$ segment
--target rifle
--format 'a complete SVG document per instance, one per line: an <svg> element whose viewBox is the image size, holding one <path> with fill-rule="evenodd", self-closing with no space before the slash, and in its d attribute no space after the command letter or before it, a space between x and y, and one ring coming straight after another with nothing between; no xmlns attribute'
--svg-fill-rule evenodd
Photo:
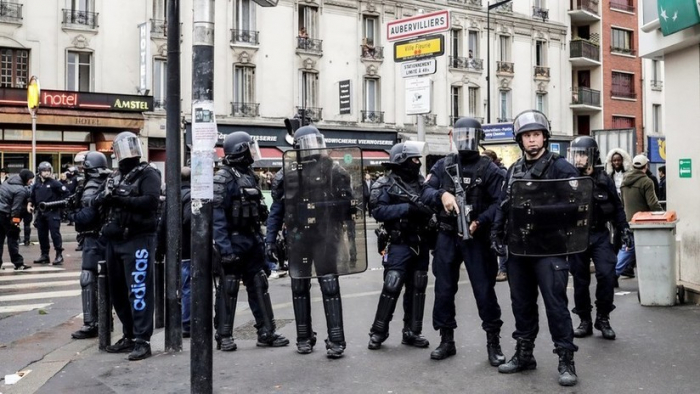
<svg viewBox="0 0 700 394"><path fill-rule="evenodd" d="M415 194L404 188L394 181L387 191L389 195L393 196L412 204L429 215L431 215L435 213L430 207L422 203L419 198L419 195Z"/></svg>
<svg viewBox="0 0 700 394"><path fill-rule="evenodd" d="M63 200L61 200L50 202L40 202L38 205L38 210L42 212L47 211L45 210L62 209L67 207L71 208L75 206L75 194L74 194Z"/></svg>
<svg viewBox="0 0 700 394"><path fill-rule="evenodd" d="M461 177L458 163L456 163L445 167L445 170L448 176L452 179L455 189L455 198L459 209L459 213L452 213L457 216L458 232L461 236L462 240L466 240L473 239L469 231L470 218L469 218L472 211L472 206L467 204L465 200L467 194L461 184Z"/></svg>

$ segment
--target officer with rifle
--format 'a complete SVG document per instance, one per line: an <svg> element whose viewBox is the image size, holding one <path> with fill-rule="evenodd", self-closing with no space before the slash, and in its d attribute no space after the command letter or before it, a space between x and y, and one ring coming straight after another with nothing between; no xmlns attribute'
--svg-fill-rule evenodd
<svg viewBox="0 0 700 394"><path fill-rule="evenodd" d="M506 361L500 347L501 311L495 291L495 280L498 269L497 257L490 248L489 236L504 175L503 171L487 157L479 155L479 146L484 137L480 122L473 118L463 117L456 121L452 133L452 141L458 152L450 154L436 163L427 178L421 200L438 211L439 230L433 263L433 272L435 276L435 303L433 313L433 327L440 331L441 343L431 354L432 359L441 360L456 354L453 330L458 326L455 317L455 296L458 286L460 264L464 263L470 280L484 331L486 331L488 360L493 367L502 364Z"/></svg>
<svg viewBox="0 0 700 394"><path fill-rule="evenodd" d="M373 217L383 224L387 238L382 261L384 268L384 283L374 321L370 330L368 349L373 350L380 349L381 345L389 336L389 326L402 288L405 284L403 303L404 313L403 344L423 348L429 347L429 341L421 335L428 277L429 256L428 227L434 212L419 200L424 178L420 173L423 143L415 142L406 142L394 145L390 152L390 163L383 163L389 172L373 183L370 193L369 208Z"/></svg>
<svg viewBox="0 0 700 394"><path fill-rule="evenodd" d="M570 268L574 279L574 297L575 307L572 312L578 314L581 320L579 327L574 330L574 337L581 338L592 335L593 326L602 333L603 339L614 340L616 335L609 322L609 315L615 308L614 303L615 267L617 262L616 251L611 241L615 239L614 234L618 232L624 245L631 248L633 244L633 236L626 219L624 210L613 180L603 169L599 159L600 155L597 142L591 137L581 136L571 142L567 158L579 171L580 175L592 178L594 182L592 214L588 248L584 253L576 254L569 257ZM589 289L591 280L590 267L591 259L595 265L596 287L596 319L594 324L591 315L592 308Z"/></svg>
<svg viewBox="0 0 700 394"><path fill-rule="evenodd" d="M59 265L63 264L64 259L62 255L62 237L60 232L61 216L60 210L63 206L60 204L50 204L62 200L68 196L68 189L58 181L53 178L53 169L50 163L46 162L41 162L38 167L39 176L32 188L27 209L29 212L33 212L35 207L39 208L39 212L36 214L35 225L37 229L41 253L39 259L35 260L33 264L47 264L50 262L49 255L50 246L49 241L49 232L50 232L56 254L53 265ZM42 202L45 209L42 210L39 206Z"/></svg>
<svg viewBox="0 0 700 394"><path fill-rule="evenodd" d="M67 215L70 221L74 222L76 230L83 240L82 264L81 269L80 283L82 290L82 304L84 324L80 329L72 334L72 338L77 339L96 338L98 334L97 272L99 261L104 260L104 245L100 240L99 234L101 227L100 213L93 201L99 189L112 171L107 168L108 164L106 156L102 152L93 151L86 154L81 168L84 173L84 180L78 186L76 192L71 199L72 204L67 208L71 210Z"/></svg>
<svg viewBox="0 0 700 394"><path fill-rule="evenodd" d="M591 178L574 178L579 176L578 170L563 158L547 149L551 135L549 121L543 113L535 110L527 110L518 115L513 123L514 137L524 155L508 169L491 233L492 248L500 255L505 254L505 243L508 247L508 274L515 325L513 337L517 341L515 353L509 361L498 368L500 373L513 373L535 369L537 364L533 355L534 343L539 330L537 298L539 289L544 302L551 336L555 346L554 352L559 356L559 385L572 386L578 382L572 354L578 349L573 342L573 331L571 317L568 309L566 292L569 266L565 255L581 252L586 249L588 242L588 219L592 189Z"/></svg>

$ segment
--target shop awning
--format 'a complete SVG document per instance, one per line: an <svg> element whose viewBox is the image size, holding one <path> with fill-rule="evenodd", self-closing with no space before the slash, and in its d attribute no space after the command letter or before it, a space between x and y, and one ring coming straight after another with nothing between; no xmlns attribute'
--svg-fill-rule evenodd
<svg viewBox="0 0 700 394"><path fill-rule="evenodd" d="M389 158L390 158L389 154L385 151L381 150L376 151L374 150L365 150L362 152L363 160L363 167L377 167L384 163L389 162Z"/></svg>
<svg viewBox="0 0 700 394"><path fill-rule="evenodd" d="M60 144L40 143L42 144L37 144L36 149L37 152L77 152L89 150L89 144ZM7 152L31 152L31 144L0 144L0 151Z"/></svg>

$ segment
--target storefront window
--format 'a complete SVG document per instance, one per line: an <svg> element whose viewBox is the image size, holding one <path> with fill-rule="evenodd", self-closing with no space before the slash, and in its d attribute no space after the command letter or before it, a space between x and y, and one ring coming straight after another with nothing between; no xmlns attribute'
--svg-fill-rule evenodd
<svg viewBox="0 0 700 394"><path fill-rule="evenodd" d="M36 153L36 162L33 170L36 171L40 163L44 162L48 162L53 168L53 173L58 173L60 168L57 168L58 158L58 153Z"/></svg>
<svg viewBox="0 0 700 394"><path fill-rule="evenodd" d="M16 130L4 129L4 140L9 141L32 141L32 134L31 130Z"/></svg>
<svg viewBox="0 0 700 394"><path fill-rule="evenodd" d="M37 142L38 141L62 141L62 132L60 131L49 131L37 130L36 135ZM30 133L31 136L31 130L29 133Z"/></svg>
<svg viewBox="0 0 700 394"><path fill-rule="evenodd" d="M2 156L2 167L7 169L9 174L18 174L22 169L29 168L29 153L3 153Z"/></svg>
<svg viewBox="0 0 700 394"><path fill-rule="evenodd" d="M63 142L91 142L91 132L73 131L63 131Z"/></svg>

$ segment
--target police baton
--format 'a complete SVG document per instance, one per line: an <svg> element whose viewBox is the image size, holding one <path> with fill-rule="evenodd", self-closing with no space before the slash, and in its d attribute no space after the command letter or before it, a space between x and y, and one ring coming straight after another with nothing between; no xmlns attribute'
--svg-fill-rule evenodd
<svg viewBox="0 0 700 394"><path fill-rule="evenodd" d="M99 349L104 350L111 345L112 315L111 313L112 307L109 295L109 291L107 267L106 261L103 260L98 262L98 327Z"/></svg>

